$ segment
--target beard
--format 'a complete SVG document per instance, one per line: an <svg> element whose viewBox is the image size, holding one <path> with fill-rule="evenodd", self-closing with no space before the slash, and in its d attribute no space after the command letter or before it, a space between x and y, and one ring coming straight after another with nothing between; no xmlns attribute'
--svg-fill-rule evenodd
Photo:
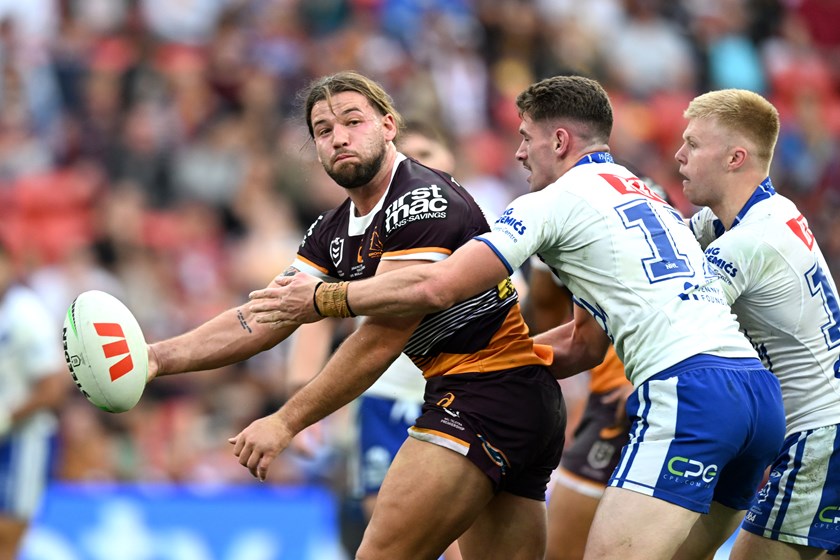
<svg viewBox="0 0 840 560"><path fill-rule="evenodd" d="M350 163L344 162L340 170L333 165L329 167L324 166L326 172L337 184L346 189L354 189L368 184L380 170L385 157L385 145L383 141L378 152L372 156L369 160L358 163Z"/></svg>

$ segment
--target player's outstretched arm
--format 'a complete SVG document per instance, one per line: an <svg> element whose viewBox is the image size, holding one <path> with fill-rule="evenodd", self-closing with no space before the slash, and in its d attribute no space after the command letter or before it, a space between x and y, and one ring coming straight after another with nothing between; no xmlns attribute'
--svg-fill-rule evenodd
<svg viewBox="0 0 840 560"><path fill-rule="evenodd" d="M359 315L381 316L386 315L408 315L419 312L427 313L441 310L495 286L508 277L509 273L504 264L487 244L473 240L462 246L446 259L437 263L407 268L360 283L355 283L348 289L348 303L353 312Z"/></svg>
<svg viewBox="0 0 840 560"><path fill-rule="evenodd" d="M264 324L258 323L246 304L239 307L227 310L187 333L149 345L149 381L156 376L213 369L236 363L251 357L278 344L286 338L297 328L297 324L290 324L281 329L274 329Z"/></svg>
<svg viewBox="0 0 840 560"><path fill-rule="evenodd" d="M509 273L503 263L487 245L478 241L470 241L441 262L406 267L365 280L329 285L318 283L310 276L300 274L290 277L277 277L275 287L252 293L251 311L259 313L259 320L279 326L294 324L321 316L369 315L374 316L408 316L441 310L490 288L507 278ZM315 310L316 290L319 309Z"/></svg>

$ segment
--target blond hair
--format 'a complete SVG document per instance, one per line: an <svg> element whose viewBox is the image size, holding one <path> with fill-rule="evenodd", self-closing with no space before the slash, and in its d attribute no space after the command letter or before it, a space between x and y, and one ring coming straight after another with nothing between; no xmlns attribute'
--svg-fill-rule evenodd
<svg viewBox="0 0 840 560"><path fill-rule="evenodd" d="M768 165L771 161L780 130L780 122L778 110L761 95L747 90L735 89L725 89L705 93L693 99L684 113L685 118L700 119L711 118L734 133L740 134L753 143L757 151L756 156Z"/></svg>

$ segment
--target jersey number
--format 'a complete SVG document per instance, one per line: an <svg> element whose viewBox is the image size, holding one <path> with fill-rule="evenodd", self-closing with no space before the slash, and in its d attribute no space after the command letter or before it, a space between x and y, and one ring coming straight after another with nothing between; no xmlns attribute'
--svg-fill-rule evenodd
<svg viewBox="0 0 840 560"><path fill-rule="evenodd" d="M840 345L840 305L838 305L837 295L827 277L818 263L805 274L812 297L821 297L823 307L827 314L828 320L825 324L821 325L821 329L828 348L834 348ZM834 365L834 376L840 378L840 359Z"/></svg>
<svg viewBox="0 0 840 560"><path fill-rule="evenodd" d="M636 200L616 207L626 230L637 227L644 231L645 238L651 250L652 256L644 258L641 261L650 282L653 283L674 278L693 276L694 270L685 255L678 252L666 225L646 200Z"/></svg>

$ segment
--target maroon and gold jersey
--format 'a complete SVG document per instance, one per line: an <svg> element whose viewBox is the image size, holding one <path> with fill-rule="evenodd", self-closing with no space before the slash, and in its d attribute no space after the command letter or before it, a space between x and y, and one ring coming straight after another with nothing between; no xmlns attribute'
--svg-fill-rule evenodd
<svg viewBox="0 0 840 560"><path fill-rule="evenodd" d="M389 189L370 213L357 217L355 207L349 199L338 207L319 216L306 233L293 267L328 281L357 280L374 276L381 260L442 260L472 238L489 230L485 217L471 196L450 175L429 168L399 153ZM550 347L534 345L519 311L518 294L508 279L496 287L459 303L449 309L425 316L403 349L428 378L446 374L503 370L519 366L550 363Z"/></svg>

